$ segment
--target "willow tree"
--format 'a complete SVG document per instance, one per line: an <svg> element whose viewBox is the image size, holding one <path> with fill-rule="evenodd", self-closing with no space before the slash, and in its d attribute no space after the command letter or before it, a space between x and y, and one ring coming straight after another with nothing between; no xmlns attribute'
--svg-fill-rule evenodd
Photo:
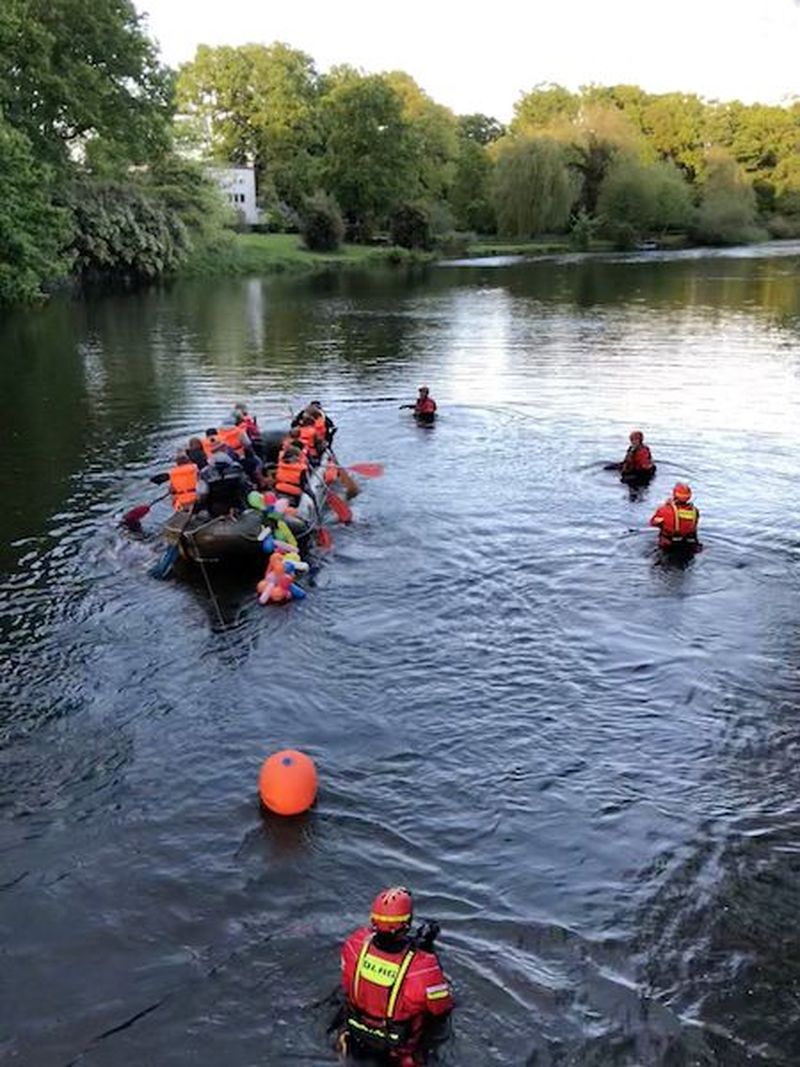
<svg viewBox="0 0 800 1067"><path fill-rule="evenodd" d="M713 244L736 244L757 240L761 234L757 225L757 213L755 193L739 165L724 150L714 149L709 152L706 165L706 178L703 188L696 229L699 240Z"/></svg>
<svg viewBox="0 0 800 1067"><path fill-rule="evenodd" d="M576 184L567 167L563 148L554 140L546 137L528 138L512 138L498 141L493 196L499 231L508 236L525 238L548 232L557 232L565 230L577 191Z"/></svg>

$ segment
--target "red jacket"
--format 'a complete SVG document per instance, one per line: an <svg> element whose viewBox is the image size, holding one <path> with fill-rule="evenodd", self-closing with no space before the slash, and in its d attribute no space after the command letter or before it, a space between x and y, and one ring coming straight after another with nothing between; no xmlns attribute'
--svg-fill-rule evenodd
<svg viewBox="0 0 800 1067"><path fill-rule="evenodd" d="M660 543L663 548L682 541L696 541L699 518L699 510L691 503L679 504L670 499L663 503L653 515L650 520L650 525L659 527L660 533Z"/></svg>
<svg viewBox="0 0 800 1067"><path fill-rule="evenodd" d="M430 397L417 399L414 410L416 414L431 415L435 413L437 409L436 401Z"/></svg>
<svg viewBox="0 0 800 1067"><path fill-rule="evenodd" d="M653 466L653 462L651 452L648 446L644 444L635 446L631 446L628 450L622 465L622 473L642 472L651 470Z"/></svg>
<svg viewBox="0 0 800 1067"><path fill-rule="evenodd" d="M416 1056L426 1016L442 1016L454 1007L451 990L435 954L409 945L396 953L384 952L374 945L372 928L362 927L349 936L341 951L342 986L347 998L349 1031L369 1047L381 1049L389 1054L391 1060L401 1064L421 1062Z"/></svg>

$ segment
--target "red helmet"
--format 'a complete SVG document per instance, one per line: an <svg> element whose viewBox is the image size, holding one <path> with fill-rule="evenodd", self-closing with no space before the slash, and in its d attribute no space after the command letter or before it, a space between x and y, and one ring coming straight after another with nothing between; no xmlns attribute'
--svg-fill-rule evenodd
<svg viewBox="0 0 800 1067"><path fill-rule="evenodd" d="M676 502L683 503L687 503L691 500L692 494L691 488L686 483L677 483L673 488L673 498Z"/></svg>
<svg viewBox="0 0 800 1067"><path fill-rule="evenodd" d="M413 915L413 901L410 893L405 887L393 887L383 890L378 894L373 902L370 913L370 921L374 930L382 932L404 932L410 927Z"/></svg>
<svg viewBox="0 0 800 1067"><path fill-rule="evenodd" d="M643 435L642 431L638 430L633 430L629 435L629 440L633 443L634 441L643 442Z"/></svg>

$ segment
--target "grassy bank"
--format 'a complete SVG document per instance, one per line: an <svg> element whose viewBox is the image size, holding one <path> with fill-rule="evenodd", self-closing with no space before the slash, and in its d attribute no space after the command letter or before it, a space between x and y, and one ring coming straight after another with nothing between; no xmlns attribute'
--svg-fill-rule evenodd
<svg viewBox="0 0 800 1067"><path fill-rule="evenodd" d="M566 235L553 235L522 241L507 241L497 238L480 238L469 244L466 254L471 257L523 255L528 256L569 253L577 251ZM659 239L659 246L663 249L672 249L686 247L689 243L685 234L669 234ZM590 241L588 252L607 252L614 251L614 244L610 241L597 238Z"/></svg>
<svg viewBox="0 0 800 1067"><path fill-rule="evenodd" d="M256 275L286 272L306 272L324 269L387 266L427 262L436 257L427 254L390 246L343 245L338 251L329 253L311 252L302 245L300 237L295 234L235 234L219 246L196 250L179 271L181 276L200 277Z"/></svg>

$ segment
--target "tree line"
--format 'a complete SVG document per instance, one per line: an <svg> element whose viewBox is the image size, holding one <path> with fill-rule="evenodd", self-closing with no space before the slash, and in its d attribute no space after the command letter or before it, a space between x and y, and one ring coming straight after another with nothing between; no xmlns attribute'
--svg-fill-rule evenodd
<svg viewBox="0 0 800 1067"><path fill-rule="evenodd" d="M522 240L561 233L582 249L599 237L625 249L649 238L725 243L800 235L800 102L783 107L707 101L689 93L650 94L635 86L588 86L574 93L556 85L539 85L519 98L507 128L489 115L458 115L430 98L406 72L368 73L345 65L320 73L311 57L282 43L198 48L194 59L175 72L164 67L130 0L4 0L0 16L0 302L30 298L61 277L150 279L175 271L195 247L219 242L232 217L199 161L254 165L266 228L303 231L310 247L331 248L343 238L365 242L384 235L408 247L446 246L457 234L485 234Z"/></svg>

